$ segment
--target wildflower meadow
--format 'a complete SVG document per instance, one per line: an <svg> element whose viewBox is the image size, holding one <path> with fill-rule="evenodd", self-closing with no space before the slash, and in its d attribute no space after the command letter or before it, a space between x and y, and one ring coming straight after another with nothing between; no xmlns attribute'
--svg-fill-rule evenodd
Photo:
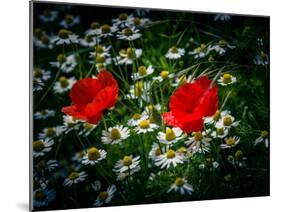
<svg viewBox="0 0 281 212"><path fill-rule="evenodd" d="M248 197L269 195L269 37L269 17L225 14L96 6L72 4L52 4L35 2L32 8L33 19L32 52L33 61L32 68L33 138L31 142L32 152L32 187L31 198L33 210L46 210L185 201Z"/></svg>

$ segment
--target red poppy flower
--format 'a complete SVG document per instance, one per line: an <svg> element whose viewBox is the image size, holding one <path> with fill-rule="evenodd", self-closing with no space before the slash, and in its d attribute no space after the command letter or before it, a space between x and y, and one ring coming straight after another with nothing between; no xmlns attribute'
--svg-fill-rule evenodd
<svg viewBox="0 0 281 212"><path fill-rule="evenodd" d="M198 131L202 130L203 126L203 117L210 116L216 112L218 108L218 89L215 84L211 85L212 81L207 78L206 76L202 76L193 83L187 83L178 88L173 94L170 98L169 107L171 112L164 112L162 116L167 125L170 125L181 128L184 132L189 133L194 131Z"/></svg>
<svg viewBox="0 0 281 212"><path fill-rule="evenodd" d="M96 124L99 122L102 117L102 112L106 109L114 107L117 101L118 97L118 84L114 77L113 77L111 73L105 70L101 70L97 77L98 78L85 78L78 81L74 84L70 92L70 97L73 103L73 105L62 108L62 112L76 118L88 121L89 123Z"/></svg>

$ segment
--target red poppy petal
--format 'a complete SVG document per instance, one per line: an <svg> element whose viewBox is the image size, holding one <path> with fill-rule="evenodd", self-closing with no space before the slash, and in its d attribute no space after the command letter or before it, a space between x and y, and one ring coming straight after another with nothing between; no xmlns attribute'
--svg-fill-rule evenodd
<svg viewBox="0 0 281 212"><path fill-rule="evenodd" d="M218 94L218 90L217 86L215 86L207 92L205 94L203 98L201 99L200 103L196 109L197 110L201 111L203 114L203 116L210 116L214 114L218 109L218 97L217 92Z"/></svg>
<svg viewBox="0 0 281 212"><path fill-rule="evenodd" d="M166 124L171 126L178 127L179 127L179 124L172 112L164 112L162 115L162 117Z"/></svg>
<svg viewBox="0 0 281 212"><path fill-rule="evenodd" d="M78 119L87 120L87 117L84 111L82 110L80 110L75 106L74 105L72 106L63 107L61 111L68 115L72 116Z"/></svg>
<svg viewBox="0 0 281 212"><path fill-rule="evenodd" d="M175 91L173 95L171 96L169 106L171 111L177 110L179 111L183 111L189 113L191 113L198 103L204 91L202 88L195 83L188 83L183 85Z"/></svg>
<svg viewBox="0 0 281 212"><path fill-rule="evenodd" d="M73 86L71 90L70 95L72 101L77 108L85 107L85 105L91 102L99 91L101 90L102 86L99 80L91 78L84 78L84 79L77 81Z"/></svg>
<svg viewBox="0 0 281 212"><path fill-rule="evenodd" d="M88 118L88 122L92 124L99 124L97 123L101 120L102 116L102 112L98 112L94 114L93 114L89 117Z"/></svg>
<svg viewBox="0 0 281 212"><path fill-rule="evenodd" d="M106 109L108 109L112 107L116 104L118 97L118 88L114 87L116 86L111 86L103 89L97 94L92 103L88 104L85 109L87 116L92 116L92 115L102 111Z"/></svg>
<svg viewBox="0 0 281 212"><path fill-rule="evenodd" d="M196 84L198 84L202 89L207 90L210 86L212 82L212 80L208 79L206 76L202 76L196 80Z"/></svg>
<svg viewBox="0 0 281 212"><path fill-rule="evenodd" d="M100 82L101 83L103 88L109 86L117 86L118 88L118 84L116 80L110 72L104 69L100 71L97 77L97 78Z"/></svg>
<svg viewBox="0 0 281 212"><path fill-rule="evenodd" d="M179 126L184 132L189 133L195 131L201 131L203 128L203 120L202 115L199 111L199 113L187 114L185 114L181 112L176 112L178 111L174 112L173 113L173 114L175 118L179 123Z"/></svg>

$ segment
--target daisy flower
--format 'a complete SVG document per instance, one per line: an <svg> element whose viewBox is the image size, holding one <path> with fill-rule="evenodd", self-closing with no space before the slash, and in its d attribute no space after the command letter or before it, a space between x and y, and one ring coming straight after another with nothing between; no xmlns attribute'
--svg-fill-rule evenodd
<svg viewBox="0 0 281 212"><path fill-rule="evenodd" d="M150 101L150 97L149 93L151 86L151 82L147 81L146 82L140 81L139 81L134 84L135 85L130 86L129 94L128 94L124 97L127 99L140 99L140 103L141 107L143 103L142 99L143 100L146 102L148 102Z"/></svg>
<svg viewBox="0 0 281 212"><path fill-rule="evenodd" d="M160 127L157 124L153 123L148 119L142 119L142 121L141 119L135 129L136 133L139 134L145 133L152 132L156 129Z"/></svg>
<svg viewBox="0 0 281 212"><path fill-rule="evenodd" d="M223 138L227 136L229 131L229 129L227 128L221 127L223 128L216 128L216 130L211 133L211 136L214 138Z"/></svg>
<svg viewBox="0 0 281 212"><path fill-rule="evenodd" d="M38 137L41 139L50 138L54 138L60 136L62 134L63 130L61 126L55 126L57 127L52 127L44 128L41 133L39 133Z"/></svg>
<svg viewBox="0 0 281 212"><path fill-rule="evenodd" d="M128 156L124 156L123 159L117 161L114 167L113 171L116 172L117 176L121 174L125 174L125 178L127 176L129 176L139 171L140 169L140 156L133 157L132 155Z"/></svg>
<svg viewBox="0 0 281 212"><path fill-rule="evenodd" d="M177 76L173 79L175 79L175 82L170 85L174 87L179 87L179 86L184 84L186 83L190 83L194 81L194 77L191 75L190 74L187 78L186 75L180 75L182 76Z"/></svg>
<svg viewBox="0 0 281 212"><path fill-rule="evenodd" d="M65 29L61 29L60 31L59 29L58 35L53 38L51 42L56 44L57 45L67 44L66 45L73 43L77 43L79 42L78 37L78 36L73 33L69 30Z"/></svg>
<svg viewBox="0 0 281 212"><path fill-rule="evenodd" d="M232 148L236 146L240 141L240 138L237 136L232 136L234 137L229 137L224 139L224 144L222 144L219 146L223 149Z"/></svg>
<svg viewBox="0 0 281 212"><path fill-rule="evenodd" d="M183 132L182 131L180 128L174 127L172 128L166 127L166 131L165 133L163 132L158 132L157 138L159 141L161 143L171 145L169 144L173 144L179 141L182 137Z"/></svg>
<svg viewBox="0 0 281 212"><path fill-rule="evenodd" d="M42 35L39 39L34 39L34 43L36 47L44 49L51 49L53 48L53 44L51 42L52 38L51 38L47 35L46 34Z"/></svg>
<svg viewBox="0 0 281 212"><path fill-rule="evenodd" d="M182 195L191 195L193 191L193 186L191 184L187 183L187 181L183 178L178 177L170 187L168 191L167 191L168 193L172 191L177 192L178 192Z"/></svg>
<svg viewBox="0 0 281 212"><path fill-rule="evenodd" d="M268 65L268 55L264 52L262 51L258 54L257 54L254 60L254 64L258 65L262 65L263 66Z"/></svg>
<svg viewBox="0 0 281 212"><path fill-rule="evenodd" d="M127 139L130 135L130 132L128 128L121 125L116 125L116 126L108 128L108 130L103 130L102 133L101 141L105 144L118 144L123 140Z"/></svg>
<svg viewBox="0 0 281 212"><path fill-rule="evenodd" d="M136 80L141 79L153 73L154 71L154 69L151 65L146 68L145 66L141 66L138 68L138 72L137 73L133 73L132 75L132 79Z"/></svg>
<svg viewBox="0 0 281 212"><path fill-rule="evenodd" d="M72 54L66 57L64 54L59 54L57 57L57 61L53 62L50 62L50 65L53 67L59 68L65 73L69 73L73 71L77 65L78 64L76 59L76 55L74 54Z"/></svg>
<svg viewBox="0 0 281 212"><path fill-rule="evenodd" d="M227 49L233 49L236 47L234 46L229 44L229 43L224 40L220 40L219 42L211 47L211 50L215 50L219 55L223 55L225 54Z"/></svg>
<svg viewBox="0 0 281 212"><path fill-rule="evenodd" d="M218 84L223 85L221 86L225 86L236 83L237 81L236 77L235 77L228 73L224 73L220 78L220 79L217 80Z"/></svg>
<svg viewBox="0 0 281 212"><path fill-rule="evenodd" d="M141 17L146 15L151 11L148 9L136 9L135 11L135 15L136 14Z"/></svg>
<svg viewBox="0 0 281 212"><path fill-rule="evenodd" d="M38 112L36 112L34 114L34 118L39 120L42 119L42 120L46 119L50 117L54 117L55 115L55 111L53 110L46 109Z"/></svg>
<svg viewBox="0 0 281 212"><path fill-rule="evenodd" d="M112 63L112 62L111 58L104 56L106 55L95 54L95 57L94 55L90 56L92 55L89 56L93 58L93 60L88 62L91 64L95 64L98 71L98 72L105 68Z"/></svg>
<svg viewBox="0 0 281 212"><path fill-rule="evenodd" d="M74 17L73 15L67 14L66 14L64 18L59 24L61 26L65 28L69 28L74 26L80 23L80 17L78 16Z"/></svg>
<svg viewBox="0 0 281 212"><path fill-rule="evenodd" d="M241 150L237 150L234 155L235 156L230 155L227 159L233 166L243 167L247 166L246 162L247 158L243 156L245 155L244 154Z"/></svg>
<svg viewBox="0 0 281 212"><path fill-rule="evenodd" d="M152 147L149 153L149 158L153 160L153 161L164 152L167 152L167 146L163 144L153 143Z"/></svg>
<svg viewBox="0 0 281 212"><path fill-rule="evenodd" d="M131 27L142 28L151 21L147 18L131 17L133 18L130 18L126 24L127 26Z"/></svg>
<svg viewBox="0 0 281 212"><path fill-rule="evenodd" d="M126 49L124 49L120 50L119 55L121 56L117 56L114 60L116 65L120 64L121 65L126 64L124 65L129 65L133 64L133 60L140 58L140 57L142 54L142 49L128 48Z"/></svg>
<svg viewBox="0 0 281 212"><path fill-rule="evenodd" d="M98 163L102 160L106 158L107 153L106 151L102 149L97 149L96 147L92 147L88 149L86 155L84 155L81 163L85 165L94 165Z"/></svg>
<svg viewBox="0 0 281 212"><path fill-rule="evenodd" d="M72 161L80 163L82 162L83 158L87 153L87 151L85 150L81 150L83 151L80 151L74 154L74 155L71 159Z"/></svg>
<svg viewBox="0 0 281 212"><path fill-rule="evenodd" d="M219 20L224 22L227 21L228 21L232 18L228 15L224 14L218 14L214 16L214 21L218 21Z"/></svg>
<svg viewBox="0 0 281 212"><path fill-rule="evenodd" d="M110 203L113 197L115 192L116 192L116 186L114 185L112 185L108 187L106 191L101 191L98 196L93 205L95 206L99 206Z"/></svg>
<svg viewBox="0 0 281 212"><path fill-rule="evenodd" d="M140 113L136 113L131 117L132 118L128 120L127 124L130 126L137 126L140 120L143 119L147 119L148 117L148 115L138 114Z"/></svg>
<svg viewBox="0 0 281 212"><path fill-rule="evenodd" d="M153 81L154 80L161 82L162 82L167 79L171 79L174 78L175 74L173 73L170 74L169 71L164 70L160 72L159 76L155 77L153 77Z"/></svg>
<svg viewBox="0 0 281 212"><path fill-rule="evenodd" d="M128 27L119 32L117 32L117 38L121 40L126 40L130 41L135 40L141 37L141 33L139 33L139 29L137 29L134 27L130 28Z"/></svg>
<svg viewBox="0 0 281 212"><path fill-rule="evenodd" d="M49 138L42 140L44 139L37 140L33 142L33 155L35 158L40 156L44 156L46 153L51 151L52 147L52 146L54 143L55 142L51 139L47 139Z"/></svg>
<svg viewBox="0 0 281 212"><path fill-rule="evenodd" d="M186 141L185 142L186 146L188 146L188 150L193 152L194 153L198 152L201 153L209 152L209 142L213 139L206 137L206 132L193 132L191 137Z"/></svg>
<svg viewBox="0 0 281 212"><path fill-rule="evenodd" d="M240 121L235 121L235 119L232 115L231 116L229 111L227 111L223 116L221 113L221 117L219 121L217 123L216 121L215 128L219 129L217 128L227 128L236 127L238 126Z"/></svg>
<svg viewBox="0 0 281 212"><path fill-rule="evenodd" d="M38 162L35 166L40 170L41 170L43 173L45 169L46 170L50 172L51 171L55 170L59 165L58 161L56 160L50 160L46 162L45 160L42 160Z"/></svg>
<svg viewBox="0 0 281 212"><path fill-rule="evenodd" d="M84 47L89 47L87 48L92 47L93 47L97 45L97 42L98 44L100 40L98 39L100 38L97 38L91 35L86 35L83 39L79 39L79 41L80 45Z"/></svg>
<svg viewBox="0 0 281 212"><path fill-rule="evenodd" d="M89 29L85 32L87 36L88 35L96 36L100 34L100 26L99 22L92 22L90 25L90 29Z"/></svg>
<svg viewBox="0 0 281 212"><path fill-rule="evenodd" d="M85 137L89 136L92 131L97 127L97 125L86 122L82 124L83 129L77 134L84 136Z"/></svg>
<svg viewBox="0 0 281 212"><path fill-rule="evenodd" d="M258 145L259 143L264 142L266 148L268 148L269 140L269 132L265 130L264 130L262 131L261 131L260 135L254 142L254 146Z"/></svg>
<svg viewBox="0 0 281 212"><path fill-rule="evenodd" d="M97 54L98 55L99 55L103 57L109 57L111 56L109 52L111 48L110 44L109 46L105 46L98 44L95 46L95 50L94 52L90 52L90 57L95 58Z"/></svg>
<svg viewBox="0 0 281 212"><path fill-rule="evenodd" d="M172 166L175 167L178 165L176 164L182 164L184 161L184 156L171 149L169 149L166 153L162 154L155 158L154 163L155 161L155 165L160 167L161 169L166 168L168 169L169 168Z"/></svg>
<svg viewBox="0 0 281 212"><path fill-rule="evenodd" d="M74 130L78 130L80 122L80 120L76 119L73 117L69 115L63 115L63 124L62 129L65 134L67 134L71 131Z"/></svg>
<svg viewBox="0 0 281 212"><path fill-rule="evenodd" d="M122 27L120 28L126 27L128 22L129 22L129 20L133 18L133 15L132 14L128 15L127 13L123 13L119 14L118 18L114 19L112 19L113 24L117 27Z"/></svg>
<svg viewBox="0 0 281 212"><path fill-rule="evenodd" d="M41 79L33 78L33 91L38 91L42 90L45 85L45 84Z"/></svg>
<svg viewBox="0 0 281 212"><path fill-rule="evenodd" d="M52 189L46 189L48 188L42 189L41 188L36 190L33 193L33 203L34 207L39 208L44 206L48 206L55 198L56 196L56 192Z"/></svg>
<svg viewBox="0 0 281 212"><path fill-rule="evenodd" d="M178 47L175 46L171 47L165 55L166 58L171 59L178 59L182 57L182 55L183 57L185 53L185 49L181 48L176 48Z"/></svg>
<svg viewBox="0 0 281 212"><path fill-rule="evenodd" d="M189 54L194 56L195 59L199 58L203 58L207 56L210 52L211 51L211 47L206 45L207 44L202 43L204 44L202 44L198 47L192 51L189 52Z"/></svg>
<svg viewBox="0 0 281 212"><path fill-rule="evenodd" d="M39 68L35 68L33 72L33 77L43 81L46 81L50 79L51 77L51 72L49 71L47 71L43 69Z"/></svg>
<svg viewBox="0 0 281 212"><path fill-rule="evenodd" d="M74 171L70 173L68 177L64 180L63 185L67 187L69 187L73 185L74 184L78 184L79 182L83 182L86 178L88 175L85 171L79 172Z"/></svg>
<svg viewBox="0 0 281 212"><path fill-rule="evenodd" d="M46 23L47 22L52 22L57 18L58 14L58 12L53 10L44 10L42 14L38 16L40 17L39 18L41 21Z"/></svg>
<svg viewBox="0 0 281 212"><path fill-rule="evenodd" d="M70 90L74 84L75 84L76 80L74 77L70 77L68 80L65 76L62 76L58 79L60 80L56 82L53 88L54 89L54 93L62 94Z"/></svg>
<svg viewBox="0 0 281 212"><path fill-rule="evenodd" d="M114 33L119 29L115 26L110 26L107 24L105 24L101 26L99 32L99 37L104 38L106 38L114 35Z"/></svg>
<svg viewBox="0 0 281 212"><path fill-rule="evenodd" d="M206 117L204 117L204 123L210 125L208 124L213 124L217 122L222 118L220 117L225 117L225 116L230 114L231 112L227 110L221 111L217 110L214 115Z"/></svg>

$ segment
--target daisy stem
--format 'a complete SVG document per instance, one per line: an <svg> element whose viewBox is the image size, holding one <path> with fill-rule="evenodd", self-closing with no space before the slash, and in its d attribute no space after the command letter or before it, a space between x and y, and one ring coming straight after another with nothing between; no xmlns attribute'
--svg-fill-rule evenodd
<svg viewBox="0 0 281 212"><path fill-rule="evenodd" d="M75 130L75 134L79 141L83 149L85 149L85 147L81 139Z"/></svg>
<svg viewBox="0 0 281 212"><path fill-rule="evenodd" d="M104 117L102 117L102 121L105 129L107 130L108 129L107 126L106 121Z"/></svg>

